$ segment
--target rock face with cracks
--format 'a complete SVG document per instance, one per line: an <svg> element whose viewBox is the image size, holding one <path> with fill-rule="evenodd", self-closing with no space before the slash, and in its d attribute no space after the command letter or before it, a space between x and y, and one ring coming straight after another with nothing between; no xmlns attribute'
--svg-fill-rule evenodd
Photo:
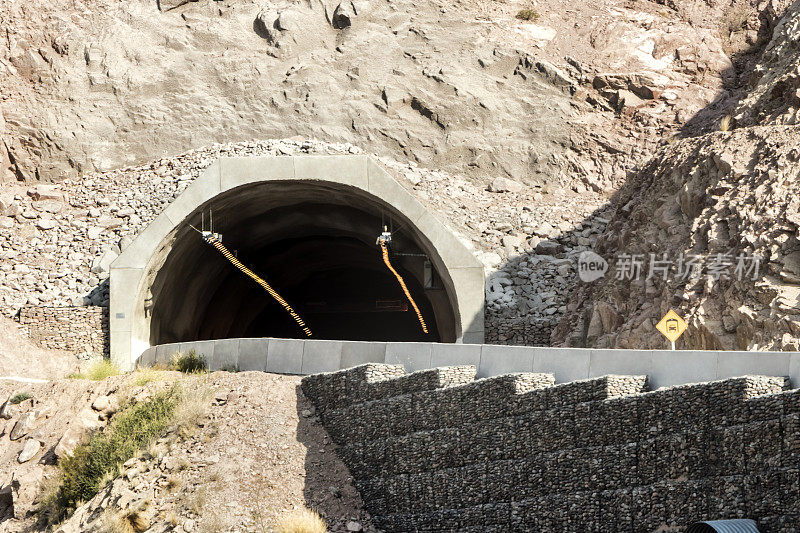
<svg viewBox="0 0 800 533"><path fill-rule="evenodd" d="M645 259L644 271L639 282L608 275L602 281L578 285L552 339L554 343L572 346L663 348L666 343L654 327L670 307L686 316L690 327L678 346L700 349L759 350L799 350L800 344L800 207L795 195L800 188L800 135L792 119L796 105L788 88L796 76L796 57L779 52L799 38L800 3L794 3L778 26L760 64L755 67L755 87L742 102L733 123L737 129L666 144L627 182L615 199L615 212L595 248L606 259L635 256ZM705 265L701 271L682 276L674 267L667 275L648 276L648 265L665 254L673 260L695 256ZM758 266L740 262L741 258L758 257Z"/></svg>
<svg viewBox="0 0 800 533"><path fill-rule="evenodd" d="M176 0L135 0L115 3L104 0L36 0L5 5L6 44L0 50L0 135L0 161L5 179L51 180L135 164L210 144L298 134L331 142L351 142L368 151L483 180L500 176L528 183L574 183L595 189L607 189L622 180L633 159L646 155L653 142L710 103L721 88L730 65L717 26L725 8L680 0L669 8L643 1L634 7L607 0L586 5L560 0L538 6L536 22L516 20L517 2L490 4L475 1L453 4L433 0L384 3L359 0L261 3L253 0L194 1ZM767 32L770 22L755 15L747 30ZM762 7L745 3L754 14Z"/></svg>

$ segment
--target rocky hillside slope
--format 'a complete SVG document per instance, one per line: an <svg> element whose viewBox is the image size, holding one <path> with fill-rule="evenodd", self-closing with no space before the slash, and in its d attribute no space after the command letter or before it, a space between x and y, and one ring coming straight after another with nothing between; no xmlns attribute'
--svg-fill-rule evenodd
<svg viewBox="0 0 800 533"><path fill-rule="evenodd" d="M269 3L258 0L35 0L2 4L5 35L0 51L0 154L6 179L52 180L136 164L218 142L299 135L329 142L349 142L373 153L479 179L502 176L532 184L550 182L607 190L621 183L633 161L645 156L666 130L680 126L715 101L714 115L730 105L740 70L731 66L730 54L763 41L785 0L716 2L604 0L587 4L561 0L544 2L404 0L383 2L317 0ZM529 9L528 21L514 18L521 9Z"/></svg>
<svg viewBox="0 0 800 533"><path fill-rule="evenodd" d="M181 531L186 532L263 531L272 526L282 511L303 506L315 508L325 519L331 531L369 531L371 527L357 491L308 401L299 393L299 378L258 373L218 373L184 378L176 372L138 373L95 381L61 379L47 384L1 386L6 398L25 391L32 396L15 406L6 401L0 413L3 429L0 435L0 514L0 528L7 532L42 530L33 511L58 480L57 461L69 454L83 434L105 427L128 397L141 402L179 379L194 398L192 417L198 423L160 438L145 453L127 462L118 476L56 529L60 532L120 532L120 520L128 520L136 531Z"/></svg>
<svg viewBox="0 0 800 533"><path fill-rule="evenodd" d="M691 323L682 345L693 348L798 350L800 346L800 205L796 196L800 188L800 131L795 124L799 100L798 56L791 51L800 36L800 3L795 3L778 26L752 78L752 88L737 108L732 122L736 129L664 145L652 159L630 178L615 200L616 210L595 250L607 260L640 253L645 263L640 281L615 278L613 268L603 279L579 286L553 339L558 343L580 346L662 348L665 342L654 330L654 325L670 307L681 311ZM665 280L659 270L648 280L650 253L660 260L664 254L675 263ZM678 258L695 255L705 264L699 272L683 276L676 270ZM740 262L740 257L760 257L759 269L750 270L753 261Z"/></svg>
<svg viewBox="0 0 800 533"><path fill-rule="evenodd" d="M796 109L796 55L791 53L794 17L777 24L789 0L681 1L605 0L587 5L561 0L531 4L512 0L489 4L477 1L303 2L140 0L35 0L2 5L7 38L0 48L0 181L0 313L13 317L25 305L108 305L107 267L137 232L218 155L321 153L372 153L398 180L470 244L487 267L487 322L492 342L526 343L566 315L554 341L578 345L654 345L662 342L650 326L662 307L676 306L688 312L711 305L692 288L685 300L653 300L653 289L610 297L617 285L583 287L575 274L576 258L606 232L598 248L604 254L621 232L644 250L665 236L654 230L652 213L664 203L671 218L675 207L659 195L663 175L680 163L686 170L665 194L675 197L685 185L715 195L716 174L687 174L704 165L691 151L712 142L701 156L714 158L730 142L735 158L744 129L767 123L785 128ZM727 318L714 334L698 333L692 346L793 347L793 328L781 318L758 335L734 339L742 320ZM667 234L668 250L692 250L694 236ZM720 118L731 113L736 132L691 138L719 128ZM772 211L758 211L756 226L777 227ZM690 209L678 218L682 232L697 215ZM271 136L282 140L211 143ZM533 335L525 329L542 321L548 324ZM724 219L728 196L714 210ZM759 206L761 192L742 193ZM521 9L528 9L530 21L514 18ZM740 147L743 154L758 148L752 144Z"/></svg>

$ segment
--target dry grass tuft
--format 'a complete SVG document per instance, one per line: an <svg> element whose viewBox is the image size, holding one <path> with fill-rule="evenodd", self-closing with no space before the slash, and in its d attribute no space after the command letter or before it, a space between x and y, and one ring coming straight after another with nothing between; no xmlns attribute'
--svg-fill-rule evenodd
<svg viewBox="0 0 800 533"><path fill-rule="evenodd" d="M160 381L164 380L164 374L160 371L152 367L145 367L141 366L136 368L134 373L133 384L136 386L143 386L151 382Z"/></svg>
<svg viewBox="0 0 800 533"><path fill-rule="evenodd" d="M275 528L275 533L327 533L327 527L325 523L317 513L312 510L306 508L302 508L284 512L279 518L277 526Z"/></svg>
<svg viewBox="0 0 800 533"><path fill-rule="evenodd" d="M171 492L181 487L183 483L179 476L171 475L166 478L166 483L165 487L167 492Z"/></svg>
<svg viewBox="0 0 800 533"><path fill-rule="evenodd" d="M731 124L732 118L730 114L728 114L721 119L720 126L720 130L723 132L727 132L731 130Z"/></svg>
<svg viewBox="0 0 800 533"><path fill-rule="evenodd" d="M98 533L142 533L148 530L150 526L150 521L141 510L129 510L125 512L115 513L108 507L103 513L101 525Z"/></svg>
<svg viewBox="0 0 800 533"><path fill-rule="evenodd" d="M91 380L98 381L105 379L108 377L119 375L121 372L119 368L109 360L104 358L95 360L90 366L86 373L86 377Z"/></svg>
<svg viewBox="0 0 800 533"><path fill-rule="evenodd" d="M137 533L142 533L148 530L150 526L149 520L145 514L138 510L129 510L120 518L124 528L126 526L130 528L130 531Z"/></svg>
<svg viewBox="0 0 800 533"><path fill-rule="evenodd" d="M189 510L197 515L202 515L207 501L208 493L207 489L205 487L201 487L191 494L185 494L184 500Z"/></svg>
<svg viewBox="0 0 800 533"><path fill-rule="evenodd" d="M207 379L202 379L191 384L191 389L185 381L181 389L181 400L176 407L173 421L177 434L184 438L192 436L196 431L201 421L207 414L211 399L212 392L206 383Z"/></svg>

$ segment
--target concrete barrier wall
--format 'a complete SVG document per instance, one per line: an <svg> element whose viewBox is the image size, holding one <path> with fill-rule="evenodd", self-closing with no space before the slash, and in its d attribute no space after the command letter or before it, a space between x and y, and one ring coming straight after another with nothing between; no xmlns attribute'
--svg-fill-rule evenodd
<svg viewBox="0 0 800 533"><path fill-rule="evenodd" d="M478 377L487 377L516 372L554 373L556 384L613 374L632 375L648 375L651 389L668 386L719 380L747 375L787 376L791 379L792 386L800 388L800 353L782 352L685 351L651 350L607 350L489 345L340 341L262 338L244 338L159 345L146 350L138 360L139 364L150 365L156 362L167 363L175 352L193 350L205 358L210 369L236 368L242 371L253 370L302 375L339 370L366 363L402 364L408 372L430 368L458 365L475 365Z"/></svg>

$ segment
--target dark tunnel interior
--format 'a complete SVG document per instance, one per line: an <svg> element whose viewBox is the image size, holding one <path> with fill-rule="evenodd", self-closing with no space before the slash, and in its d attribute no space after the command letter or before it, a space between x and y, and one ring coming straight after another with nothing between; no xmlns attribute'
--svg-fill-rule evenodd
<svg viewBox="0 0 800 533"><path fill-rule="evenodd" d="M213 212L214 230L222 235L222 242L244 264L273 287L302 317L317 339L450 342L455 340L455 318L448 294L426 251L417 241L409 225L351 190L294 182L249 185L226 192L202 207L207 228ZM200 209L177 232L162 266L158 269L151 286L150 344L242 337L306 338L305 334L277 301L200 237L188 224L201 227ZM406 283L427 324L429 333L424 334L417 317L396 279L383 262L376 240L385 224L394 228L390 252L391 262Z"/></svg>

